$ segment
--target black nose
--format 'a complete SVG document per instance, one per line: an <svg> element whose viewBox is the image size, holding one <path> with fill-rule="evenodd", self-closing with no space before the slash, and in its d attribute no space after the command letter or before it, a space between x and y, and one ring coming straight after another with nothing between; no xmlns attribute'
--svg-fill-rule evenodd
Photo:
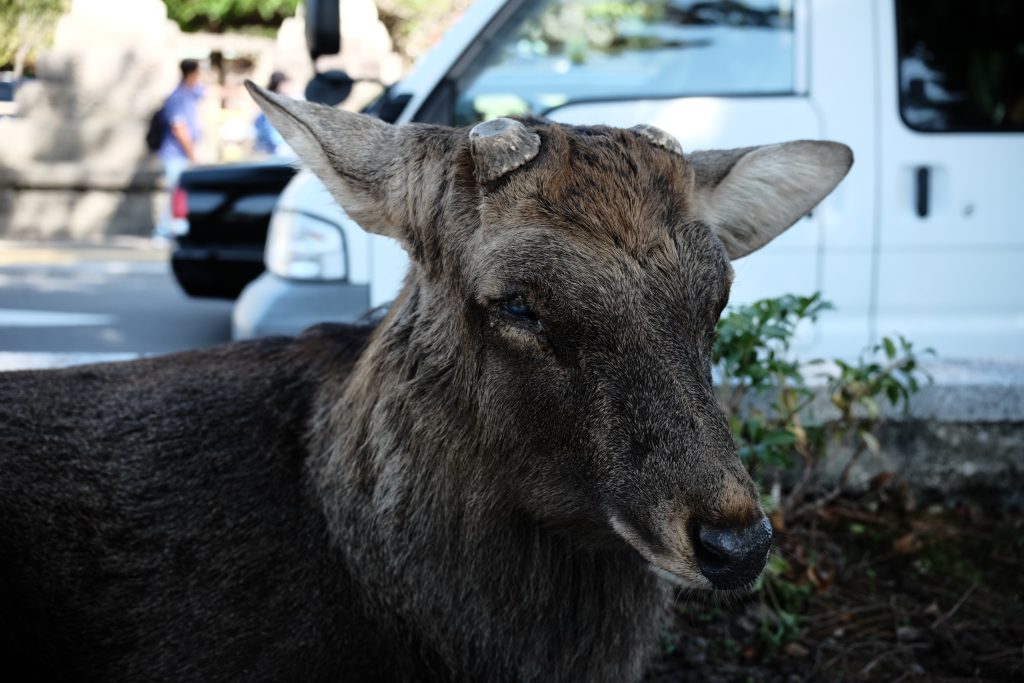
<svg viewBox="0 0 1024 683"><path fill-rule="evenodd" d="M771 526L767 518L763 517L748 527L736 528L706 524L698 524L695 535L696 558L700 570L716 589L728 590L747 586L756 579L765 565L772 536Z"/></svg>

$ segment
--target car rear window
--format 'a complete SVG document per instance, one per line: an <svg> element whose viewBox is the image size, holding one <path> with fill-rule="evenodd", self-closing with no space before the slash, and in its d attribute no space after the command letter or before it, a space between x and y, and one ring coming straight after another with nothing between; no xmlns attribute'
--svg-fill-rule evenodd
<svg viewBox="0 0 1024 683"><path fill-rule="evenodd" d="M1024 131L1024 0L896 0L899 63L900 113L905 123L912 129L927 132L993 132Z"/></svg>
<svg viewBox="0 0 1024 683"><path fill-rule="evenodd" d="M468 70L458 78L454 119L458 126L503 115L542 114L565 104L582 101L700 96L791 94L795 90L794 0L648 0L632 2L609 2L605 0L528 0L497 32Z"/></svg>

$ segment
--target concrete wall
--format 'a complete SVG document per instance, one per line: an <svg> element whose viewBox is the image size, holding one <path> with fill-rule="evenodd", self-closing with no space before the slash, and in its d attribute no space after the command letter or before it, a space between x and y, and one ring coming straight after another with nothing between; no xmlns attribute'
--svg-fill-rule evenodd
<svg viewBox="0 0 1024 683"><path fill-rule="evenodd" d="M46 240L50 239L91 241L114 235L150 235L154 224L154 217L163 205L164 193L160 187L160 171L142 164L119 172L99 169L91 169L76 163L35 165L17 172L0 169L0 238Z"/></svg>
<svg viewBox="0 0 1024 683"><path fill-rule="evenodd" d="M152 230L157 188L158 164L147 156L143 143L147 121L177 80L175 63L180 46L180 30L166 18L166 9L160 0L74 0L67 14L57 24L53 47L41 54L37 66L37 79L20 88L16 97L20 116L0 121L0 236L32 238L94 238L109 234L147 234Z"/></svg>
<svg viewBox="0 0 1024 683"><path fill-rule="evenodd" d="M873 473L885 470L896 471L924 498L967 499L982 503L1021 505L1024 501L1024 361L969 361L939 360L925 364L924 368L932 375L933 383L924 387L913 400L908 414L890 410L880 433L882 452L878 461L866 460L857 473L857 481L863 484Z"/></svg>
<svg viewBox="0 0 1024 683"><path fill-rule="evenodd" d="M1021 506L1024 502L1024 361L946 360L925 361L921 368L933 378L913 397L907 413L883 404L883 421L878 435L881 448L878 457L864 453L850 474L849 483L854 490L866 488L874 476L884 472L894 473L905 480L922 501L945 501L966 500L983 504ZM802 415L806 423L820 423L839 416L822 384L815 387L815 398ZM849 454L837 452L830 462L829 474L835 479Z"/></svg>

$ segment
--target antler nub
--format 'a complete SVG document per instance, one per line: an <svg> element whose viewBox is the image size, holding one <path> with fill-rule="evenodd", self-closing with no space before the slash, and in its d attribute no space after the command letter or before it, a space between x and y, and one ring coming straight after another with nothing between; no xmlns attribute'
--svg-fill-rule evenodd
<svg viewBox="0 0 1024 683"><path fill-rule="evenodd" d="M665 131L652 125L644 124L640 124L629 128L650 142L671 152L683 156L683 149L677 139Z"/></svg>
<svg viewBox="0 0 1024 683"><path fill-rule="evenodd" d="M477 124L469 133L471 153L475 164L477 180L482 183L492 182L535 158L540 148L540 136L531 132L521 123L505 117Z"/></svg>

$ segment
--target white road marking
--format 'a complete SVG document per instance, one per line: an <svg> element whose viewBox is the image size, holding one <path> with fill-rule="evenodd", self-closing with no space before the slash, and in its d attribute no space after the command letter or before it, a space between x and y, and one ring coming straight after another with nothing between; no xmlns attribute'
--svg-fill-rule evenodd
<svg viewBox="0 0 1024 683"><path fill-rule="evenodd" d="M131 360L143 356L143 354L131 352L80 352L62 353L40 352L0 352L0 372L18 370L57 368L86 364Z"/></svg>
<svg viewBox="0 0 1024 683"><path fill-rule="evenodd" d="M116 320L114 315L102 314L15 309L0 309L0 327L62 327L101 326L112 325Z"/></svg>

